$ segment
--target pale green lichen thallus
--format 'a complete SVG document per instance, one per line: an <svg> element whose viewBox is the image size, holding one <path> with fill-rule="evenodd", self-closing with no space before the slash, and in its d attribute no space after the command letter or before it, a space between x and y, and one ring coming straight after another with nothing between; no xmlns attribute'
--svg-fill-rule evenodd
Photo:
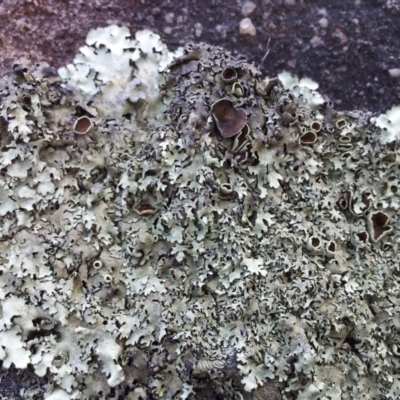
<svg viewBox="0 0 400 400"><path fill-rule="evenodd" d="M317 85L308 79L298 80L285 73L274 79L265 79L255 67L221 48L192 43L172 54L151 31L139 31L133 39L127 29L113 26L91 31L73 64L56 71L43 64L28 69L20 65L0 81L0 358L3 368L32 366L37 375L48 377L48 387L27 389L23 398L68 399L120 398L133 399L351 399L399 399L400 391L399 179L400 167L398 107L379 117L363 111L339 112L316 91Z"/></svg>

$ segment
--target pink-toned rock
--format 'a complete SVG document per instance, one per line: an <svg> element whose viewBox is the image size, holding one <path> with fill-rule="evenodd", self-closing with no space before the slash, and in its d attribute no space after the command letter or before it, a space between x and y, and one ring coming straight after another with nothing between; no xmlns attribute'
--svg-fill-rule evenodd
<svg viewBox="0 0 400 400"><path fill-rule="evenodd" d="M255 36L256 34L256 29L252 22L250 18L245 18L241 20L239 26L239 30L240 34L245 35Z"/></svg>

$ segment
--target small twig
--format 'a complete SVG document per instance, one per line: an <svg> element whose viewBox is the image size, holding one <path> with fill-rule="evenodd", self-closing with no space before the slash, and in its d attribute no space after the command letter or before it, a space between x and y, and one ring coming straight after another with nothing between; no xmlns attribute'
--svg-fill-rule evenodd
<svg viewBox="0 0 400 400"><path fill-rule="evenodd" d="M258 67L258 69L260 69L268 55L270 51L269 44L270 44L271 36L268 38L267 45L267 50L261 61L261 62Z"/></svg>

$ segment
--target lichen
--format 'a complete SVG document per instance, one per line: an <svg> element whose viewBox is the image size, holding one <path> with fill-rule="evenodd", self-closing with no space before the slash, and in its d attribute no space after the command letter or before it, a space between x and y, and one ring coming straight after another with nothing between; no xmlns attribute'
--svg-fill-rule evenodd
<svg viewBox="0 0 400 400"><path fill-rule="evenodd" d="M4 367L33 368L38 376L50 378L42 396L48 399L130 398L181 399L223 398L228 399L399 399L400 336L399 293L399 212L398 189L400 155L396 133L388 136L373 114L362 111L340 112L319 96L311 82L290 83L293 91L285 86L285 79L264 80L257 68L220 48L202 44L188 44L174 60L157 36L145 30L132 39L127 29L114 27L92 31L73 64L60 71L61 77L45 64L28 70L20 64L0 82L0 216L0 358ZM246 119L232 135L222 135L211 108L222 99ZM37 389L23 392L26 399L34 398Z"/></svg>

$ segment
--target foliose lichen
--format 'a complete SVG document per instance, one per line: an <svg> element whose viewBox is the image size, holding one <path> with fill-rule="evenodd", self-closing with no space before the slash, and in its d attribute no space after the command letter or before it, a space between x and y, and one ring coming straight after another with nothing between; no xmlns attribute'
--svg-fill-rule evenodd
<svg viewBox="0 0 400 400"><path fill-rule="evenodd" d="M364 111L339 112L321 97L309 81L285 83L286 76L265 81L256 67L218 47L191 43L173 57L157 36L148 31L139 32L134 40L127 29L114 26L92 31L73 64L58 72L43 63L30 70L19 64L0 83L0 357L3 367L33 368L39 377L49 376L49 385L44 389L44 399L94 399L98 398L159 399L398 399L400 395L400 341L399 186L400 156L398 134L389 114L383 118ZM22 389L25 399L34 399L38 389Z"/></svg>

